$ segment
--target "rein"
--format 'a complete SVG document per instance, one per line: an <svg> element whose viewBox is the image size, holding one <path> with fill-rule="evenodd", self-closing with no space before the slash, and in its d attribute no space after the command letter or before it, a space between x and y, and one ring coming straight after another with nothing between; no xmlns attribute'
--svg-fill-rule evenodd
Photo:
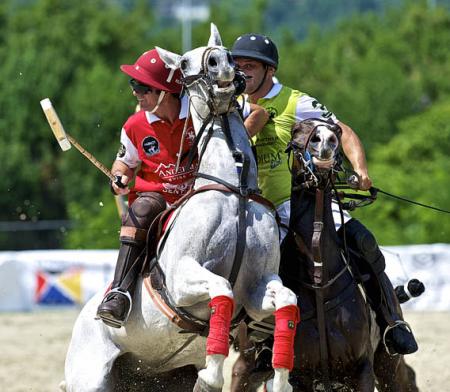
<svg viewBox="0 0 450 392"><path fill-rule="evenodd" d="M210 111L208 115L204 120L201 128L197 134L193 144L188 154L188 167L191 165L203 134L208 124L211 124L202 146L202 149L199 155L198 164L200 165L203 155L212 136L215 119L219 117L226 142L234 160L239 180L239 183L237 187L217 177L204 173L196 172L196 178L203 178L217 183L222 186L222 191L226 189L239 196L238 231L238 240L232 268L229 279L232 288L234 288L241 265L246 243L246 219L245 215L247 199L251 195L259 194L259 190L248 189L248 176L250 165L250 158L237 149L232 137L228 116L230 109L234 107L232 100L226 113L218 113L218 109L214 103L213 86L213 82L206 71L207 67L207 63L210 53L216 48L210 47L204 51L202 58L202 66L199 74L185 77L183 82L189 94L189 87L196 83L204 82L207 92L207 99L204 100Z"/></svg>
<svg viewBox="0 0 450 392"><path fill-rule="evenodd" d="M158 253L149 265L150 277L145 278L144 283L151 297L160 310L174 323L183 330L184 333L194 333L203 336L208 331L209 323L194 316L181 307L177 307L165 287L163 275L158 264ZM246 200L247 198L264 205L276 212L275 206L267 199L256 193L250 193L245 197L241 195L238 188L224 181L222 183L212 184L208 184L196 189L192 189L169 208L164 211L159 217L159 229L158 240L165 219L171 212L182 205L189 199L196 194L211 190L223 192L234 193L240 196L240 200ZM238 243L232 268L229 279L230 284L233 287L238 275L241 266L242 256L240 252ZM231 323L233 329L245 318L246 314L242 309ZM159 248L161 249L170 229L166 233ZM207 178L216 178L205 174L201 174L197 176ZM240 256L239 262L236 262L236 256ZM245 224L240 226L245 230ZM239 242L245 245L244 241Z"/></svg>

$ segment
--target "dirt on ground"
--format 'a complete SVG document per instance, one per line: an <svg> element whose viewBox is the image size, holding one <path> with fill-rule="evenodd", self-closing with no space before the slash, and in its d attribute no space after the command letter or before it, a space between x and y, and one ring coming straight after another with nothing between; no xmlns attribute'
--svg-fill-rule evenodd
<svg viewBox="0 0 450 392"><path fill-rule="evenodd" d="M43 310L27 313L0 313L0 339L1 344L0 367L0 391L17 392L31 391L36 392L47 392L58 391L58 386L64 377L64 358L70 340L71 330L77 315L79 311L71 309L62 310ZM409 312L405 317L410 323L414 331L420 347L418 353L406 357L408 362L416 371L418 384L422 392L441 392L450 390L450 340L448 334L450 327L450 312L429 312L425 313Z"/></svg>

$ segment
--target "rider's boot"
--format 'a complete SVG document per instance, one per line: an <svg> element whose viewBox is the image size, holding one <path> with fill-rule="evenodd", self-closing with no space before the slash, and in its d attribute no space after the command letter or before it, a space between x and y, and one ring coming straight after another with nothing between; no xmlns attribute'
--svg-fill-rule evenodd
<svg viewBox="0 0 450 392"><path fill-rule="evenodd" d="M389 354L408 354L416 352L418 349L418 345L415 339L409 324L404 321L401 313L400 306L393 287L387 275L384 272L378 275L378 280L380 284L385 302L380 304L380 308L377 314L380 313L382 315L376 317L380 320L378 322L383 332L383 339L386 349Z"/></svg>
<svg viewBox="0 0 450 392"><path fill-rule="evenodd" d="M113 281L111 289L105 296L102 302L97 309L97 316L106 324L112 327L119 328L125 324L131 310L132 304L132 300L137 278L141 270L144 257L147 235L151 223L156 217L161 212L165 209L166 205L164 198L159 194L154 192L141 193L131 206L124 218L120 236L121 243ZM147 252L150 253L146 256L151 256L152 250L148 247Z"/></svg>
<svg viewBox="0 0 450 392"><path fill-rule="evenodd" d="M385 273L385 259L372 233L363 225L358 221L353 219L345 224L345 231L348 244L350 248L361 256L357 258L358 267L362 273L368 273L368 277L363 283L367 293L369 302L377 317L377 322L381 330L383 339L386 349L389 354L409 354L417 351L418 346L410 327L403 319L401 308L392 285L389 279Z"/></svg>
<svg viewBox="0 0 450 392"><path fill-rule="evenodd" d="M127 288L121 287L124 279L127 275L136 260L143 252L145 246L145 242L139 241L125 237L121 237L121 244L115 270L114 279L111 286L111 290L106 294L102 302L98 307L97 312L97 316L107 325L115 328L119 328L125 324L131 309L132 301L136 280L135 276L130 280Z"/></svg>

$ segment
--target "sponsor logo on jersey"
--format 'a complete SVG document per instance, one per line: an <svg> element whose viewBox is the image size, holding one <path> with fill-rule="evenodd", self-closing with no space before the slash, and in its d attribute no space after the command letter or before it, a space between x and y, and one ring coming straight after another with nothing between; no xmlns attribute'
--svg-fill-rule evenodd
<svg viewBox="0 0 450 392"><path fill-rule="evenodd" d="M176 184L164 183L163 186L163 191L170 194L181 195L185 194L190 188L191 186L191 181L190 181L180 184Z"/></svg>
<svg viewBox="0 0 450 392"><path fill-rule="evenodd" d="M124 157L126 153L126 149L125 145L121 143L121 144L118 151L117 156L118 158L122 158Z"/></svg>
<svg viewBox="0 0 450 392"><path fill-rule="evenodd" d="M313 100L312 102L312 106L316 109L318 108L319 109L323 112L320 116L326 119L330 118L333 114L333 113L328 110L325 105L322 104L318 101L317 100Z"/></svg>
<svg viewBox="0 0 450 392"><path fill-rule="evenodd" d="M154 156L160 152L159 141L155 138L151 136L147 136L147 137L143 139L142 144L143 149L145 153L148 157Z"/></svg>
<svg viewBox="0 0 450 392"><path fill-rule="evenodd" d="M171 163L167 165L162 163L160 163L156 170L153 172L158 174L162 178L166 180L171 181L188 178L191 177L191 173L195 170L195 166L193 163L189 169L184 166L180 166L177 173L176 169L176 165Z"/></svg>
<svg viewBox="0 0 450 392"><path fill-rule="evenodd" d="M259 153L257 154L258 162L259 165L263 166L267 165L272 169L282 164L282 157L283 151L279 151L276 153L271 152L267 153L263 153L265 154Z"/></svg>
<svg viewBox="0 0 450 392"><path fill-rule="evenodd" d="M186 134L186 139L188 143L189 146L192 146L194 142L195 138L196 137L195 132L193 127L191 127L187 129Z"/></svg>
<svg viewBox="0 0 450 392"><path fill-rule="evenodd" d="M266 109L269 114L270 119L274 119L273 118L278 116L278 112L276 108L272 107L269 107Z"/></svg>

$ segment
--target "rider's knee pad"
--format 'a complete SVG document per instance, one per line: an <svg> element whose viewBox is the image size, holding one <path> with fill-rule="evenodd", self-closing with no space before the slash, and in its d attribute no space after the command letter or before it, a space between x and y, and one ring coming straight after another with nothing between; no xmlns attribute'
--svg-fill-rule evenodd
<svg viewBox="0 0 450 392"><path fill-rule="evenodd" d="M125 217L123 224L125 226L135 227L141 229L148 230L155 217L166 208L166 202L161 194L154 192L147 192L139 195L139 197L134 201Z"/></svg>
<svg viewBox="0 0 450 392"><path fill-rule="evenodd" d="M372 233L362 224L357 219L353 219L345 224L346 235L350 246L355 248L372 267L376 274L383 272L385 268L385 260L383 255L379 248L376 240Z"/></svg>

